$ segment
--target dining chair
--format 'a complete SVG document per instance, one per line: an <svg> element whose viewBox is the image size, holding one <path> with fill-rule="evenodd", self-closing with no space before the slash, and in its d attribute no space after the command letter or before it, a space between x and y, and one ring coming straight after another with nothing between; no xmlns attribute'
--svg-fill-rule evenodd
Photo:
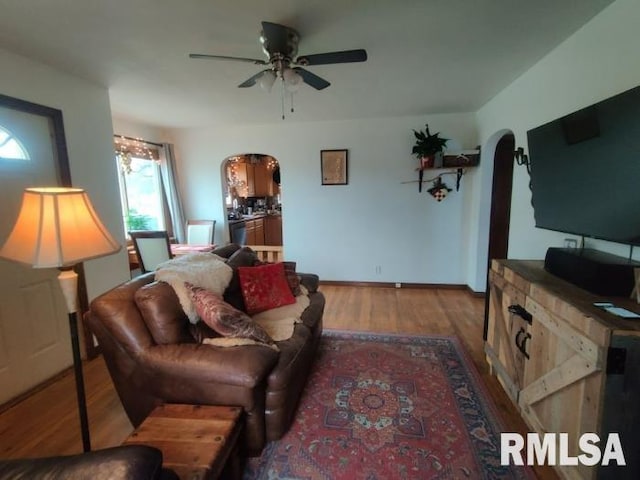
<svg viewBox="0 0 640 480"><path fill-rule="evenodd" d="M168 232L164 231L131 231L129 233L134 245L141 273L145 273L150 271L154 271L159 264L172 258Z"/></svg>
<svg viewBox="0 0 640 480"><path fill-rule="evenodd" d="M213 244L213 242L216 220L187 220L186 228L187 236L187 244L193 245L197 244L200 245Z"/></svg>

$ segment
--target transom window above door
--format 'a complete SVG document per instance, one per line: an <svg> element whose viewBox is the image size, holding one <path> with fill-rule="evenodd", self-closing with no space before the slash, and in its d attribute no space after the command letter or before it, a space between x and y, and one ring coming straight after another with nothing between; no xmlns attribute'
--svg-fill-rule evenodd
<svg viewBox="0 0 640 480"><path fill-rule="evenodd" d="M30 158L28 153L20 141L7 130L0 125L0 158L4 159L19 160L29 160Z"/></svg>

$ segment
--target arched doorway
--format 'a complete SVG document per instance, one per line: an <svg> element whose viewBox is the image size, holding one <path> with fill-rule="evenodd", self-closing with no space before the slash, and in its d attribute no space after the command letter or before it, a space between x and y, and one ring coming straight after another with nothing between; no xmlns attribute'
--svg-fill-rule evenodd
<svg viewBox="0 0 640 480"><path fill-rule="evenodd" d="M245 153L226 158L223 167L223 185L225 208L227 215L229 241L243 245L268 246L282 246L282 207L280 191L280 168L278 160L269 155L257 153Z"/></svg>

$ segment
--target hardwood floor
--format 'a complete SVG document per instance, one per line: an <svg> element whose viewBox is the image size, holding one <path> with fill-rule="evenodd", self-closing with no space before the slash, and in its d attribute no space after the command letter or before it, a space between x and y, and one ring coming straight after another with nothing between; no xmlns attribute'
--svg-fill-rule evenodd
<svg viewBox="0 0 640 480"><path fill-rule="evenodd" d="M480 374L507 431L515 431L524 434L529 431L495 378L490 376L484 357L482 336L484 307L484 299L475 297L465 290L451 289L426 289L335 286L324 285L320 287L327 299L323 328L388 333L456 335L464 345ZM0 414L0 458L16 458L77 453L82 450L77 415L73 374L69 374ZM103 360L100 357L84 364L85 378L92 445L93 449L119 445L133 429L118 399ZM558 479L551 468L536 468L536 475L542 479Z"/></svg>

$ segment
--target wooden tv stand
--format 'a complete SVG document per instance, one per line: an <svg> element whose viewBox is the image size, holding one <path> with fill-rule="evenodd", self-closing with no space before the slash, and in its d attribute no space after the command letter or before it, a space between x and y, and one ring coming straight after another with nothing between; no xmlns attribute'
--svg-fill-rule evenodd
<svg viewBox="0 0 640 480"><path fill-rule="evenodd" d="M569 433L569 455L579 455L578 440L582 433L593 432L601 436L600 450L604 449L608 433L619 431L627 467L557 466L557 471L563 478L640 478L640 319L633 320L623 319L594 306L594 302L610 302L640 314L640 305L628 299L598 297L550 274L544 270L542 261L516 260L493 260L489 276L489 315L485 353L492 374L496 376L534 433Z"/></svg>

